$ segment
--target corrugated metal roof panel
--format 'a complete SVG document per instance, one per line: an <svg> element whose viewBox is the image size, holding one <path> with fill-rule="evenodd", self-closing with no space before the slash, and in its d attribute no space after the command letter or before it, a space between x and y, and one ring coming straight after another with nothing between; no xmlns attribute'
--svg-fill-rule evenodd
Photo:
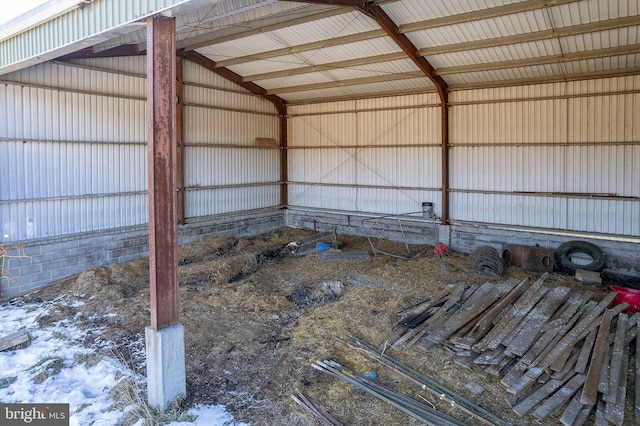
<svg viewBox="0 0 640 426"><path fill-rule="evenodd" d="M489 64L487 63L524 59L554 55L558 55L562 53L556 40L542 40L544 41L506 45L493 48L478 49L458 52L427 56L428 60L436 69L477 64Z"/></svg>
<svg viewBox="0 0 640 426"><path fill-rule="evenodd" d="M461 85L485 82L496 82L519 79L534 78L544 76L560 76L564 73L556 63L522 68L515 68L487 71L453 74L444 76L445 80L451 85Z"/></svg>
<svg viewBox="0 0 640 426"><path fill-rule="evenodd" d="M448 1L426 0L404 0L401 2L392 2L381 5L385 12L399 25L469 12L494 7L520 2L519 1L501 0L466 0Z"/></svg>
<svg viewBox="0 0 640 426"><path fill-rule="evenodd" d="M370 31L378 28L373 24L371 20L360 13L355 11L285 28L253 35L243 38L216 44L199 50L216 61L220 61L241 56L245 56L328 39Z"/></svg>
<svg viewBox="0 0 640 426"><path fill-rule="evenodd" d="M378 83L374 83L341 87L337 88L288 93L279 95L288 101L293 102L308 100L314 101L324 99L341 98L347 96L359 97L366 95L373 97L384 96L388 96L394 93L406 94L411 91L422 92L433 91L435 88L433 84L427 77L422 78L417 78Z"/></svg>
<svg viewBox="0 0 640 426"><path fill-rule="evenodd" d="M543 11L533 11L481 20L411 32L406 34L415 45L420 48L481 40L549 29L548 20Z"/></svg>
<svg viewBox="0 0 640 426"><path fill-rule="evenodd" d="M303 52L261 60L253 61L235 65L230 65L228 68L241 75L247 75L298 68L303 66L318 65L358 58L370 57L392 53L401 52L400 48L388 38L376 38L378 39L360 41L338 46L332 46ZM207 48L197 50L206 55ZM212 59L215 60L215 56L208 56Z"/></svg>
<svg viewBox="0 0 640 426"><path fill-rule="evenodd" d="M346 13L302 24L292 26L265 33L266 36L280 41L284 44L289 46L330 39L340 36L344 36L354 34L375 30L379 28L372 19L357 11L352 11Z"/></svg>
<svg viewBox="0 0 640 426"><path fill-rule="evenodd" d="M322 49L306 52L299 53L309 64L320 64L370 56L387 54L388 53L400 52L402 50L394 42L387 37L383 37L374 39L359 41L337 46L322 47Z"/></svg>
<svg viewBox="0 0 640 426"><path fill-rule="evenodd" d="M129 1L96 1L88 3L82 2L82 9L78 6L60 16L46 21L31 29L9 37L0 43L0 72L5 73L56 58L117 36L127 27L139 25L136 21L172 8L175 13L184 12L197 5L201 6L200 2L185 2L185 0L133 0Z"/></svg>
<svg viewBox="0 0 640 426"><path fill-rule="evenodd" d="M281 77L256 81L260 86L270 90L280 87L285 87L303 85L324 82L339 81L344 82L353 79L384 75L420 71L412 61L406 59L404 60L390 61L382 63L377 63L311 73Z"/></svg>
<svg viewBox="0 0 640 426"><path fill-rule="evenodd" d="M635 26L617 29L563 37L559 39L564 52L584 51L588 50L609 48L636 44L640 43L640 26Z"/></svg>

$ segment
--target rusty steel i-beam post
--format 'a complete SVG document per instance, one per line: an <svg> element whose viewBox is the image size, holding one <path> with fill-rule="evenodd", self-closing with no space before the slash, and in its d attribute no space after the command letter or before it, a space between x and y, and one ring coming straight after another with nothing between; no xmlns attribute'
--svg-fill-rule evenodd
<svg viewBox="0 0 640 426"><path fill-rule="evenodd" d="M178 323L179 307L177 265L177 187L176 172L177 168L176 137L176 28L174 19L157 16L147 20L147 119L149 198L149 248L151 327L156 331Z"/></svg>

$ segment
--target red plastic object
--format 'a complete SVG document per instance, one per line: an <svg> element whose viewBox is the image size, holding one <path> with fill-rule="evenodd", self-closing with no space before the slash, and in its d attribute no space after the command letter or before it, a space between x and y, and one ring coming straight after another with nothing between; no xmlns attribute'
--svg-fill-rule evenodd
<svg viewBox="0 0 640 426"><path fill-rule="evenodd" d="M448 248L445 244L441 243L437 243L435 247L434 248L434 253L439 256L446 255L448 254Z"/></svg>
<svg viewBox="0 0 640 426"><path fill-rule="evenodd" d="M610 290L618 293L613 302L615 306L616 305L625 302L629 304L629 308L625 312L640 312L640 290L619 286L612 286Z"/></svg>

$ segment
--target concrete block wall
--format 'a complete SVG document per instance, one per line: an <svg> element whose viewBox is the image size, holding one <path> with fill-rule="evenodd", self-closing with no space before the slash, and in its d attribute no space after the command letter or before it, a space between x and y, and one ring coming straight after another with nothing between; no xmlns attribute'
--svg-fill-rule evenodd
<svg viewBox="0 0 640 426"><path fill-rule="evenodd" d="M434 222L425 220L403 221L404 236L399 232L397 219L389 218L377 219L373 228L366 222L377 216L353 212L324 211L311 209L266 210L223 215L192 222L179 228L179 245L223 235L243 236L248 237L268 232L283 226L313 230L318 232L335 231L340 234L367 236L373 229L376 237L399 241L404 238L411 244L434 244L439 241L444 242L453 250L471 254L479 245L490 245L500 250L503 244L520 244L554 249L564 242L578 239L591 242L602 248L608 258L606 267L640 272L640 242L629 238L556 233L552 230L530 230L470 223L456 223L443 227ZM90 267L125 262L148 254L148 231L145 227L128 229L64 239L52 239L27 244L22 251L14 250L9 252L5 260L5 273L11 279L3 279L0 288L0 300L33 290L57 280L77 274Z"/></svg>
<svg viewBox="0 0 640 426"><path fill-rule="evenodd" d="M503 244L520 244L530 246L538 245L545 248L555 249L564 242L579 240L590 242L601 248L606 256L605 268L622 269L640 272L640 242L637 238L633 238L575 233L567 233L544 229L536 230L529 230L480 224L463 223L451 224L451 249L471 254L479 246L486 245L491 246L501 251Z"/></svg>
<svg viewBox="0 0 640 426"><path fill-rule="evenodd" d="M504 244L518 244L556 249L559 245L567 241L578 240L588 241L602 248L608 261L605 267L640 272L640 243L637 239L611 236L598 236L575 233L564 233L553 230L516 228L469 223L456 223L444 226L431 223L417 224L410 226L404 226L405 237L409 243L435 244L442 241L453 250L471 254L478 246L489 245L501 251ZM295 228L315 229L319 232L336 229L338 233L367 236L367 231L362 221L374 217L358 213L321 211L297 209L288 209L286 213L286 225ZM397 230L397 223L389 218L383 227L376 226L375 236L398 241L401 235ZM438 231L433 233L433 227Z"/></svg>
<svg viewBox="0 0 640 426"><path fill-rule="evenodd" d="M139 257L148 256L148 230L146 226L141 228L131 228L66 238L50 239L25 244L23 249L15 249L8 252L4 262L5 270L2 275L9 277L2 280L0 287L0 300L33 290L53 282L79 273L90 267L126 262ZM255 236L284 226L284 216L282 210L272 209L213 217L199 221L195 221L179 227L179 245L223 235L244 236Z"/></svg>
<svg viewBox="0 0 640 426"><path fill-rule="evenodd" d="M287 209L286 214L286 225L293 228L299 228L315 230L319 232L333 231L335 229L338 234L366 236L389 239L396 241L405 241L410 244L435 244L437 240L437 233L438 225L433 221L424 220L418 217L401 219L401 225L396 217L387 216L380 218L375 215L369 215L355 212L351 213L325 211L309 209Z"/></svg>

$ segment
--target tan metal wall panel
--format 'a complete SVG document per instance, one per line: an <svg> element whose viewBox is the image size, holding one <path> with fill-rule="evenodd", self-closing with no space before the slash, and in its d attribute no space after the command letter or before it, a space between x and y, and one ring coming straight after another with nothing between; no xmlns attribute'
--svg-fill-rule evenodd
<svg viewBox="0 0 640 426"><path fill-rule="evenodd" d="M279 141L279 119L274 105L261 97L251 94L242 88L191 62L184 60L184 98L185 190L185 207L187 219L191 219L230 212L278 206L280 202L280 149L266 149L257 147L256 138L271 138Z"/></svg>

